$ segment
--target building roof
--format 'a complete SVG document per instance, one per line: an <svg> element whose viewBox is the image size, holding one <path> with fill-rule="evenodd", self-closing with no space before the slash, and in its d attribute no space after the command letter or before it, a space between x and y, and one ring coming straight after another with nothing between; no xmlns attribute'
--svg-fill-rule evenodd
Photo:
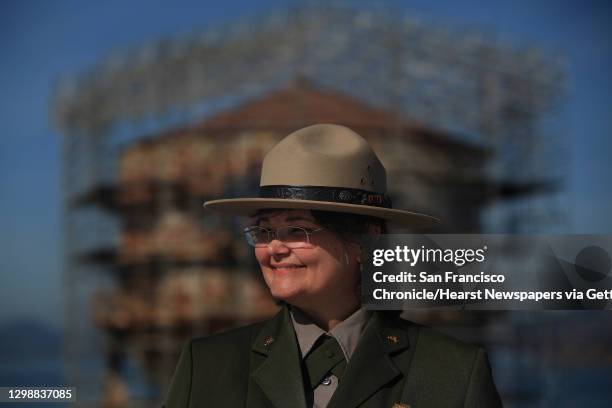
<svg viewBox="0 0 612 408"><path fill-rule="evenodd" d="M390 112L368 106L349 96L335 91L316 88L303 80L299 80L280 90L272 92L256 100L247 102L232 110L219 113L203 121L197 128L205 130L212 130L238 128L295 129L317 123L332 123L339 124L352 128L390 128L404 122L397 116Z"/></svg>
<svg viewBox="0 0 612 408"><path fill-rule="evenodd" d="M260 130L275 131L287 134L302 127L319 123L332 123L346 126L358 132L370 130L385 130L390 134L400 135L411 138L413 142L469 154L483 154L488 150L485 146L477 145L447 131L424 125L416 121L407 119L394 113L368 105L351 96L341 92L317 87L304 80L297 80L286 87L246 101L234 108L213 115L190 125L161 132L153 137L144 139L131 146L162 143L168 138L196 136L213 136L220 131L228 135L237 134L242 130Z"/></svg>

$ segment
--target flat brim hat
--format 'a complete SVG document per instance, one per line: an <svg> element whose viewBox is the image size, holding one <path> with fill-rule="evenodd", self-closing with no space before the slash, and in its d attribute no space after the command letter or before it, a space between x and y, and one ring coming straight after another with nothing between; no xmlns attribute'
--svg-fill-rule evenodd
<svg viewBox="0 0 612 408"><path fill-rule="evenodd" d="M435 217L405 210L393 209L389 198L386 194L386 170L369 144L360 135L343 126L328 124L317 124L295 131L283 139L272 148L265 157L262 166L259 195L255 197L219 199L205 202L204 208L228 214L250 216L261 210L272 209L296 209L319 210L368 216L382 219L393 225L412 228L421 228L433 225L439 222Z"/></svg>

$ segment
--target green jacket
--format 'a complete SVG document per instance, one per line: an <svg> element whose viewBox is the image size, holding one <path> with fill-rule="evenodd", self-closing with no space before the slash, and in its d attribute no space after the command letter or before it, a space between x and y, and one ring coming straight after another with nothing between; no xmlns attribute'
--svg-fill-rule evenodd
<svg viewBox="0 0 612 408"><path fill-rule="evenodd" d="M501 402L493 381L487 358L483 350L402 319L377 312L367 325L339 385L327 408L377 407L400 408L502 407ZM284 307L275 317L268 321L204 338L192 340L183 350L166 399L165 408L239 408L307 408L300 365L301 359L288 308Z"/></svg>

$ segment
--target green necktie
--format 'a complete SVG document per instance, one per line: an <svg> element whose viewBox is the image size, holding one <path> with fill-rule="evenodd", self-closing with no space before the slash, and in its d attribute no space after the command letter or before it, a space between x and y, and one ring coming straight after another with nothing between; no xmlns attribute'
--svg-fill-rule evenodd
<svg viewBox="0 0 612 408"><path fill-rule="evenodd" d="M304 360L310 383L311 388L314 389L321 383L323 379L331 373L340 379L346 367L346 360L339 344L335 338L327 335L322 335L315 343L310 352Z"/></svg>

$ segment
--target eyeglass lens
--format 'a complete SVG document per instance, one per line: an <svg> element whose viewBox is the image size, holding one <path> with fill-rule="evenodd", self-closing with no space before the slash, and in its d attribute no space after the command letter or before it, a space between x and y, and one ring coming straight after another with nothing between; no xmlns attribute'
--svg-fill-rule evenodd
<svg viewBox="0 0 612 408"><path fill-rule="evenodd" d="M287 226L285 227L281 227L275 230L276 231L261 227L250 227L245 229L246 238L249 244L256 247L267 246L272 240L277 239L281 241L285 244L293 248L304 247L311 247L309 237L309 233L313 232L301 227L291 226Z"/></svg>

